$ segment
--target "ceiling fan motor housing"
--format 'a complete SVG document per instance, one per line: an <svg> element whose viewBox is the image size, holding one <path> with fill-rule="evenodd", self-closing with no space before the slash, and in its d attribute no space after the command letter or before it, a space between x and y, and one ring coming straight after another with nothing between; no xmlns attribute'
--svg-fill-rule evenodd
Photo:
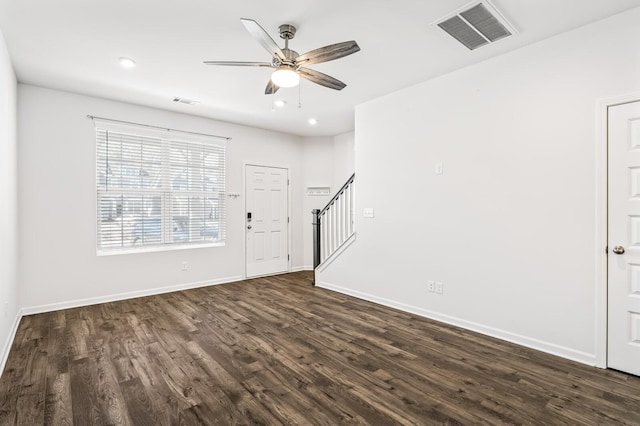
<svg viewBox="0 0 640 426"><path fill-rule="evenodd" d="M295 26L288 24L284 24L279 26L279 29L280 37L286 40L289 40L295 37L296 31L297 30Z"/></svg>
<svg viewBox="0 0 640 426"><path fill-rule="evenodd" d="M287 48L283 48L285 49L281 49L288 61L292 61L292 62L299 56L298 52L295 51Z"/></svg>

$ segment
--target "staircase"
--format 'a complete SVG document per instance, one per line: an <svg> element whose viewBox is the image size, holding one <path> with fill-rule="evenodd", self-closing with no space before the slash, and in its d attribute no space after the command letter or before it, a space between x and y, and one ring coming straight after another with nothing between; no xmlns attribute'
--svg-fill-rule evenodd
<svg viewBox="0 0 640 426"><path fill-rule="evenodd" d="M354 184L355 174L353 174L331 200L327 204L322 210L316 209L312 211L313 219L314 269L330 258L354 234Z"/></svg>

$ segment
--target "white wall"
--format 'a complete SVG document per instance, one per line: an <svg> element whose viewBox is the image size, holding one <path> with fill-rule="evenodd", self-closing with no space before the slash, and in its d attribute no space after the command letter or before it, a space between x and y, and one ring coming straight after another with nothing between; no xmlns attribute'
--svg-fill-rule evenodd
<svg viewBox="0 0 640 426"><path fill-rule="evenodd" d="M0 31L0 351L0 371L3 367L11 343L13 328L17 320L18 308L17 290L18 286L18 253L17 174L16 98L16 79L2 33Z"/></svg>
<svg viewBox="0 0 640 426"><path fill-rule="evenodd" d="M636 9L361 105L356 110L356 141L357 241L318 277L320 285L463 326L591 364L596 363L597 300L596 185L598 102L602 99L640 91L640 9ZM444 282L444 295L427 293L428 279ZM375 207L375 219L362 219L362 207ZM434 164L444 162L444 175L434 175Z"/></svg>
<svg viewBox="0 0 640 426"><path fill-rule="evenodd" d="M343 134L333 137L333 188L332 192L334 193L342 187L347 180L354 172L354 161L355 149L354 145L355 139L355 133L353 132Z"/></svg>
<svg viewBox="0 0 640 426"><path fill-rule="evenodd" d="M227 192L243 192L242 184L243 162L290 167L292 217L291 215L292 268L302 268L302 145L300 137L252 128L186 115L25 85L18 85L19 172L20 184L19 205L21 214L20 237L21 302L28 312L65 306L74 301L82 303L110 298L114 295L142 293L160 288L240 279L243 274L244 223L241 198L227 197L227 245L223 247L105 256L96 256L95 133L93 123L86 114L232 137L227 150ZM188 262L188 271L180 271L183 260Z"/></svg>

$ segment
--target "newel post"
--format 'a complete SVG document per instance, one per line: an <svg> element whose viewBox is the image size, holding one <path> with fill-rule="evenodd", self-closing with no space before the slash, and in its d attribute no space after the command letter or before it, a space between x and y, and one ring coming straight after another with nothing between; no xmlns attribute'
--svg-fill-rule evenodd
<svg viewBox="0 0 640 426"><path fill-rule="evenodd" d="M312 284L315 286L316 281L315 278L315 269L320 263L320 252L321 248L320 235L320 211L322 210L316 209L312 210L313 219L312 223L313 229L313 265L314 271Z"/></svg>

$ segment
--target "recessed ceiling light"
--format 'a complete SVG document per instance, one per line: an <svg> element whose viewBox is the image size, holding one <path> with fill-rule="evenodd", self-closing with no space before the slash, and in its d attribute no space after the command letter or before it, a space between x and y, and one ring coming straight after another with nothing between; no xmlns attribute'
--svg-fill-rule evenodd
<svg viewBox="0 0 640 426"><path fill-rule="evenodd" d="M274 101L274 106L281 108L285 106L286 105L286 101L282 100L278 100Z"/></svg>
<svg viewBox="0 0 640 426"><path fill-rule="evenodd" d="M311 119L308 119L308 123L313 126L317 124L318 123L317 119L313 118L309 118Z"/></svg>
<svg viewBox="0 0 640 426"><path fill-rule="evenodd" d="M118 60L122 67L127 68L133 68L136 66L136 62L133 59L125 57L120 57Z"/></svg>

